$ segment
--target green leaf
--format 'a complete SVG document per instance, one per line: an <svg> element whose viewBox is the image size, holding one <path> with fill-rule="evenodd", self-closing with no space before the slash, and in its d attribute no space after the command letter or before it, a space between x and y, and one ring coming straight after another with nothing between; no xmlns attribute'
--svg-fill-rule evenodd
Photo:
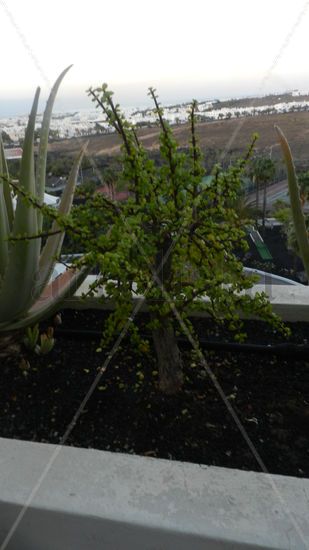
<svg viewBox="0 0 309 550"><path fill-rule="evenodd" d="M1 185L3 189L4 199L5 200L7 216L10 229L12 229L14 216L13 206L11 192L10 187L8 182L9 178L9 173L5 156L3 142L0 134L0 173L6 177L2 181Z"/></svg>
<svg viewBox="0 0 309 550"><path fill-rule="evenodd" d="M73 295L88 275L89 271L89 267L85 267L79 270L75 269L70 269L63 273L52 282L45 288L44 292L31 308L25 316L13 323L3 323L0 327L3 330L16 330L36 323L45 318L49 317L58 311L61 307L63 301Z"/></svg>
<svg viewBox="0 0 309 550"><path fill-rule="evenodd" d="M309 279L309 242L304 213L302 207L299 187L292 155L287 139L281 129L277 126L274 127L277 133L287 168L288 182L289 193L293 222L300 252L308 279Z"/></svg>
<svg viewBox="0 0 309 550"><path fill-rule="evenodd" d="M7 209L6 204L4 193L4 180L1 180L1 176L4 172L3 168L4 152L3 153L3 159L2 156L3 146L1 137L0 133L0 282L4 275L6 270L8 259L8 236L10 232Z"/></svg>
<svg viewBox="0 0 309 550"><path fill-rule="evenodd" d="M63 232L58 234L49 236L40 257L38 278L35 287L34 296L38 297L49 280L52 273L55 262L55 258L59 255L62 245L65 233ZM82 148L75 160L69 176L68 181L62 195L61 201L58 210L60 215L65 215L69 214L72 205L79 167L88 144L88 141ZM57 221L54 221L51 228L51 232L54 233L60 229Z"/></svg>
<svg viewBox="0 0 309 550"><path fill-rule="evenodd" d="M40 239L33 239L28 241L24 240L10 243L9 250L8 265L1 285L0 294L1 309L0 314L0 322L14 319L29 307L33 301L32 294L32 287L37 275L40 246ZM26 131L21 164L20 181L20 186L22 190L33 195L35 194L34 155L34 147L33 142L36 116L40 91L39 87L36 92ZM37 234L37 215L34 207L27 204L20 195L18 195L16 209L12 233L13 237L32 235Z"/></svg>
<svg viewBox="0 0 309 550"><path fill-rule="evenodd" d="M53 86L47 102L43 117L42 125L40 133L40 142L36 170L37 174L36 183L36 191L39 202L43 202L45 188L46 168L48 140L50 124L54 102L60 85L65 75L73 65L69 65L59 76ZM43 217L39 211L37 212L38 218L38 228L40 232L42 229L42 221Z"/></svg>

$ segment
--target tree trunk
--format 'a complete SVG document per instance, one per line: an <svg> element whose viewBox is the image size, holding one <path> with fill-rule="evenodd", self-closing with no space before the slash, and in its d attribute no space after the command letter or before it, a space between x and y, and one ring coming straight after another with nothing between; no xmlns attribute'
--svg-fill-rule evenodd
<svg viewBox="0 0 309 550"><path fill-rule="evenodd" d="M267 199L267 184L268 183L264 182L263 193L263 213L262 220L263 230L265 233L265 221L266 217Z"/></svg>
<svg viewBox="0 0 309 550"><path fill-rule="evenodd" d="M178 392L181 388L183 383L182 360L180 351L178 347L176 338L172 322L166 318L162 318L159 312L159 307L156 313L151 314L155 321L159 321L159 327L152 330L153 340L158 362L159 380L159 388L163 393L172 395ZM172 244L172 240L170 236L166 235L162 244L162 248L157 252L155 266L156 276L162 286L168 285L171 274L171 269L172 255L169 250Z"/></svg>
<svg viewBox="0 0 309 550"><path fill-rule="evenodd" d="M183 365L180 351L177 342L174 330L172 326L166 322L163 321L159 329L153 329L152 334L158 362L159 380L159 388L163 393L171 395L177 393L181 388L183 384Z"/></svg>
<svg viewBox="0 0 309 550"><path fill-rule="evenodd" d="M256 191L256 206L257 214L258 216L259 204L259 181L256 177L255 179Z"/></svg>

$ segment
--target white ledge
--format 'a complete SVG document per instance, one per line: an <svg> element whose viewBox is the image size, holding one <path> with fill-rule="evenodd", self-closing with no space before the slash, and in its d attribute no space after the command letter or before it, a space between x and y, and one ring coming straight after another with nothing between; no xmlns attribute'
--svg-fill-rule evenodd
<svg viewBox="0 0 309 550"><path fill-rule="evenodd" d="M299 285L257 284L247 291L247 294L252 296L257 292L265 292L267 295L275 313L276 313L285 321L309 321L309 286ZM103 289L99 289L93 297L82 298L82 296L88 292L90 284L96 280L95 276L89 275L72 298L65 300L63 306L69 308L84 309L88 308L109 309L113 309L113 304L105 298ZM141 296L132 296L133 303L144 298ZM201 316L207 316L204 311L199 313L195 311L192 315ZM145 302L141 308L141 311L147 311L147 305ZM207 296L202 300L207 301Z"/></svg>
<svg viewBox="0 0 309 550"><path fill-rule="evenodd" d="M73 549L102 550L188 550L230 550L234 549L303 550L308 549L309 533L309 480L213 467L92 450L63 447L55 459L8 545L9 550L66 550ZM5 539L11 526L57 448L53 445L0 439L0 545ZM295 530L294 520L303 536Z"/></svg>

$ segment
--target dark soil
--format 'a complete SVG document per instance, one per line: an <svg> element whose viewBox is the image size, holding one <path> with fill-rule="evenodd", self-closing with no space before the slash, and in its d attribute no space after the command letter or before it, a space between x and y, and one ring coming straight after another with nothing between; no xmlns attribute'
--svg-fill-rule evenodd
<svg viewBox="0 0 309 550"><path fill-rule="evenodd" d="M182 392L175 396L164 396L158 390L158 373L153 353L139 352L125 340L104 372L71 433L66 444L198 463L257 471L261 469L205 370L193 357L188 346L183 347L185 362L185 384ZM205 357L228 399L268 470L272 473L309 477L309 361L271 355L205 351ZM59 443L107 357L108 351L98 352L99 340L90 335L86 338L58 335L55 347L49 355L42 357L31 354L25 355L31 363L30 369L23 369L15 360L2 360L0 372L0 395L1 401L0 436L43 442ZM63 314L63 328L100 329L106 314L92 311L79 313L66 310ZM280 342L279 336L262 323L252 322L247 325L249 338L253 342ZM201 336L229 339L228 333L222 334L205 321L197 323ZM292 341L304 343L309 325L298 323L292 325Z"/></svg>

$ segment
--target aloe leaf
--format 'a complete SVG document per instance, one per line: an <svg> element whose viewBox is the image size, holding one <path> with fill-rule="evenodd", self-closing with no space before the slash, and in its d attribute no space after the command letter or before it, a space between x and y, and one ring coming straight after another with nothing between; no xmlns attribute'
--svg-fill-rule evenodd
<svg viewBox="0 0 309 550"><path fill-rule="evenodd" d="M64 232L58 234L52 235L48 238L40 257L38 281L36 287L35 296L38 296L47 283L50 278L56 258L60 253L64 237ZM88 144L88 141L82 148L75 160L69 176L68 181L62 195L61 201L58 210L61 215L67 215L70 211L72 205L74 193L76 185L79 167ZM51 228L51 232L54 233L60 229L56 220L54 221Z"/></svg>
<svg viewBox="0 0 309 550"><path fill-rule="evenodd" d="M4 275L6 270L8 259L8 236L10 232L6 203L4 195L4 186L5 180L1 179L1 175L4 174L4 165L3 161L5 160L4 155L2 139L0 134L0 282Z"/></svg>
<svg viewBox="0 0 309 550"><path fill-rule="evenodd" d="M1 285L0 294L1 311L0 312L0 322L14 319L23 311L27 310L33 301L32 290L37 275L40 249L40 239L32 239L10 242L9 249L8 265ZM36 116L40 91L39 87L36 92L26 131L21 164L20 179L20 188L33 196L35 193L34 156L34 147L33 142ZM12 237L17 237L31 235L35 235L38 229L37 224L37 217L35 208L31 206L19 195L17 201L12 233Z"/></svg>
<svg viewBox="0 0 309 550"><path fill-rule="evenodd" d="M301 200L299 187L292 155L287 139L281 129L277 126L274 127L277 133L282 150L286 165L288 178L288 184L292 216L296 236L301 256L308 279L309 279L309 243L307 230Z"/></svg>
<svg viewBox="0 0 309 550"><path fill-rule="evenodd" d="M2 181L1 185L3 189L3 195L6 206L7 216L9 224L11 230L13 225L14 213L11 192L8 181L9 179L9 173L5 156L3 142L0 133L0 173L6 177Z"/></svg>
<svg viewBox="0 0 309 550"><path fill-rule="evenodd" d="M4 275L7 267L8 259L8 238L9 232L10 234L6 208L4 196L3 187L0 182L0 282Z"/></svg>
<svg viewBox="0 0 309 550"><path fill-rule="evenodd" d="M36 170L37 174L36 183L36 189L38 200L43 203L45 189L46 167L48 143L49 132L50 124L54 102L60 85L65 75L73 65L69 65L60 75L53 86L48 99L44 113L40 135L40 140ZM42 221L43 217L38 210L38 227L40 232L42 229Z"/></svg>
<svg viewBox="0 0 309 550"><path fill-rule="evenodd" d="M13 323L9 323L0 325L0 330L7 331L15 330L30 326L43 319L49 317L59 310L64 300L73 295L88 275L90 269L89 267L85 267L79 270L71 268L57 277L54 281L47 285L44 291L34 305L30 309L26 316Z"/></svg>

